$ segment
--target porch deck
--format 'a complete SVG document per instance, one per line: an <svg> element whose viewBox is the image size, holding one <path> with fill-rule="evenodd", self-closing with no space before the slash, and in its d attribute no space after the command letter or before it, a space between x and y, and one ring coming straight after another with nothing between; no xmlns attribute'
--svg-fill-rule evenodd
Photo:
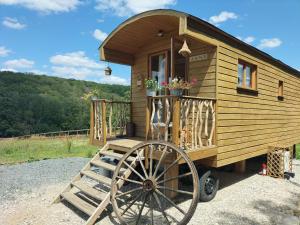
<svg viewBox="0 0 300 225"><path fill-rule="evenodd" d="M116 151L127 152L132 148L137 145L145 141L145 139L137 137L131 137L129 138L121 138L108 141L109 146ZM217 155L217 146L213 145L213 146L202 147L198 149L191 150L187 150L186 152L189 157L192 161L203 159L215 156ZM179 164L183 163L183 161L179 161Z"/></svg>

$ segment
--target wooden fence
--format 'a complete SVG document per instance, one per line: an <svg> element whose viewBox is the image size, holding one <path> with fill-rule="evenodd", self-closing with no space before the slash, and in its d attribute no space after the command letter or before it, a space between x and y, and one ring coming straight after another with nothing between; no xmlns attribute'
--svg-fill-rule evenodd
<svg viewBox="0 0 300 225"><path fill-rule="evenodd" d="M90 129L80 129L78 130L71 130L63 131L47 132L35 134L25 135L16 137L6 138L0 138L0 140L17 139L26 139L34 137L37 138L57 138L74 137L78 137L89 136Z"/></svg>

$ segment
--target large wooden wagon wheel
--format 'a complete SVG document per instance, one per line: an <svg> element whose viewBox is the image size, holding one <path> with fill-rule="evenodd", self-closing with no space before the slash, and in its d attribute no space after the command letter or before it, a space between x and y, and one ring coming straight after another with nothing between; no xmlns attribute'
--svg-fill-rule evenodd
<svg viewBox="0 0 300 225"><path fill-rule="evenodd" d="M183 225L188 223L196 210L199 194L199 184L197 171L194 165L185 152L174 145L166 142L151 141L143 143L135 147L122 158L118 164L112 180L111 200L114 211L121 224L148 224L152 225L157 224L176 224ZM131 174L127 179L124 171L131 171ZM179 160L184 167L179 168L178 164ZM137 160L131 161L135 158Z"/></svg>

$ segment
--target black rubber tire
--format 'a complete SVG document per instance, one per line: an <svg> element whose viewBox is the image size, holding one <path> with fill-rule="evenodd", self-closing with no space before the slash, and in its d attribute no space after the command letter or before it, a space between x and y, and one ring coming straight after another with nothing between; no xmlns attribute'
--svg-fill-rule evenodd
<svg viewBox="0 0 300 225"><path fill-rule="evenodd" d="M202 202L206 202L210 201L215 197L219 187L219 179L211 174L211 170L208 170L202 173L199 173L199 200ZM209 185L211 186L207 186L207 182L211 183Z"/></svg>

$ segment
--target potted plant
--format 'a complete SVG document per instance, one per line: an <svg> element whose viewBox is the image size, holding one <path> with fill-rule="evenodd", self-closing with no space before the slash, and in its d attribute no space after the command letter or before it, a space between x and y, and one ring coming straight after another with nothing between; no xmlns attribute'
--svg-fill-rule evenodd
<svg viewBox="0 0 300 225"><path fill-rule="evenodd" d="M167 89L171 90L170 91L170 94L176 96L182 96L184 90L188 90L194 86L197 82L197 81L194 77L191 82L188 82L178 78L174 78L170 83L162 82L162 84L161 85Z"/></svg>
<svg viewBox="0 0 300 225"><path fill-rule="evenodd" d="M156 96L156 92L159 88L158 82L156 80L152 79L145 79L145 86L147 90L147 96Z"/></svg>

